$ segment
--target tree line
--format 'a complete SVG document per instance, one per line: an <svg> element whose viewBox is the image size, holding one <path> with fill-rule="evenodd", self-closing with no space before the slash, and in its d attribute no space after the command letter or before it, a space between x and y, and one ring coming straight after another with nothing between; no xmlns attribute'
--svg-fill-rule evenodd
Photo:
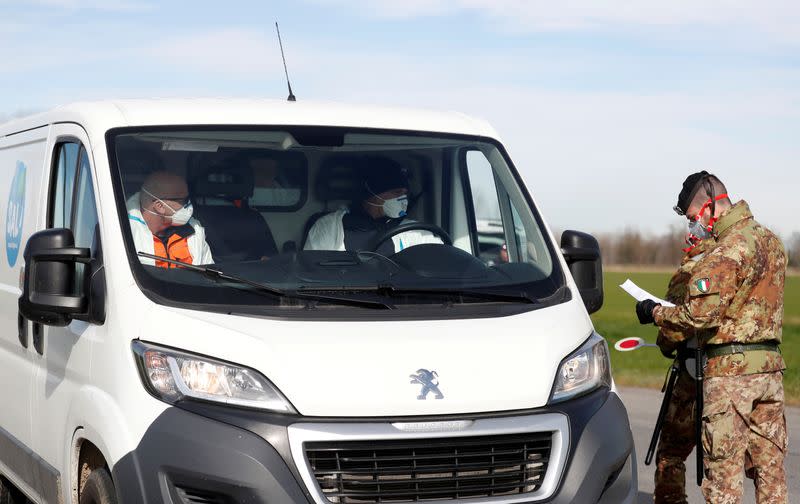
<svg viewBox="0 0 800 504"><path fill-rule="evenodd" d="M600 244L604 264L611 265L676 266L685 254L682 249L686 247L685 240L686 233L684 228L676 227L663 234L647 234L635 229L626 229L621 232L594 234ZM789 259L789 266L793 268L800 268L800 232L795 232L787 237L781 237Z"/></svg>

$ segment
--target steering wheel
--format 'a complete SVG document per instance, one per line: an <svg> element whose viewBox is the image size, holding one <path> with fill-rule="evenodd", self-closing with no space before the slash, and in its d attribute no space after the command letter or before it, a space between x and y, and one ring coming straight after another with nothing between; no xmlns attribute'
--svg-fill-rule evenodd
<svg viewBox="0 0 800 504"><path fill-rule="evenodd" d="M445 230L435 224L420 222L406 222L390 229L386 231L372 241L370 251L377 251L380 245L389 239L399 234L412 230L421 230L428 231L441 238L444 244L449 245L453 244L452 238Z"/></svg>

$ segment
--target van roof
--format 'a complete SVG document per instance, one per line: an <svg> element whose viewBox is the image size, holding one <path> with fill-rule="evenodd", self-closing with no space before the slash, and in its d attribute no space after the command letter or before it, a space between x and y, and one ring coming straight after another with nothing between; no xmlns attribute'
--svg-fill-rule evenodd
<svg viewBox="0 0 800 504"><path fill-rule="evenodd" d="M463 134L497 138L497 133L487 122L456 112L447 112L418 109L355 105L328 102L302 101L292 102L270 99L201 99L138 99L80 102L58 107L46 112L14 120L0 126L0 137L58 122L75 122L81 124L91 136L104 134L108 129L126 126L206 125L305 125L359 127Z"/></svg>

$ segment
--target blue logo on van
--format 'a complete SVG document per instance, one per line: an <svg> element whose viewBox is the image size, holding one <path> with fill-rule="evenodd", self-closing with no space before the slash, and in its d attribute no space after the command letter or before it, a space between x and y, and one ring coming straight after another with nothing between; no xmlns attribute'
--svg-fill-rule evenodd
<svg viewBox="0 0 800 504"><path fill-rule="evenodd" d="M20 248L22 235L25 204L26 180L26 165L22 162L17 160L16 171L11 186L8 203L6 217L6 249L9 266L13 267L16 263Z"/></svg>

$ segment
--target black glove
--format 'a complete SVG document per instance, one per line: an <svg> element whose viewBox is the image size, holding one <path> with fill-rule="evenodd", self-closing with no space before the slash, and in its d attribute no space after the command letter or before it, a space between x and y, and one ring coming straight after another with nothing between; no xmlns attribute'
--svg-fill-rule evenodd
<svg viewBox="0 0 800 504"><path fill-rule="evenodd" d="M654 322L653 313L654 308L661 305L650 299L645 299L645 300L638 302L636 306L636 313L638 317L640 324L649 324Z"/></svg>

